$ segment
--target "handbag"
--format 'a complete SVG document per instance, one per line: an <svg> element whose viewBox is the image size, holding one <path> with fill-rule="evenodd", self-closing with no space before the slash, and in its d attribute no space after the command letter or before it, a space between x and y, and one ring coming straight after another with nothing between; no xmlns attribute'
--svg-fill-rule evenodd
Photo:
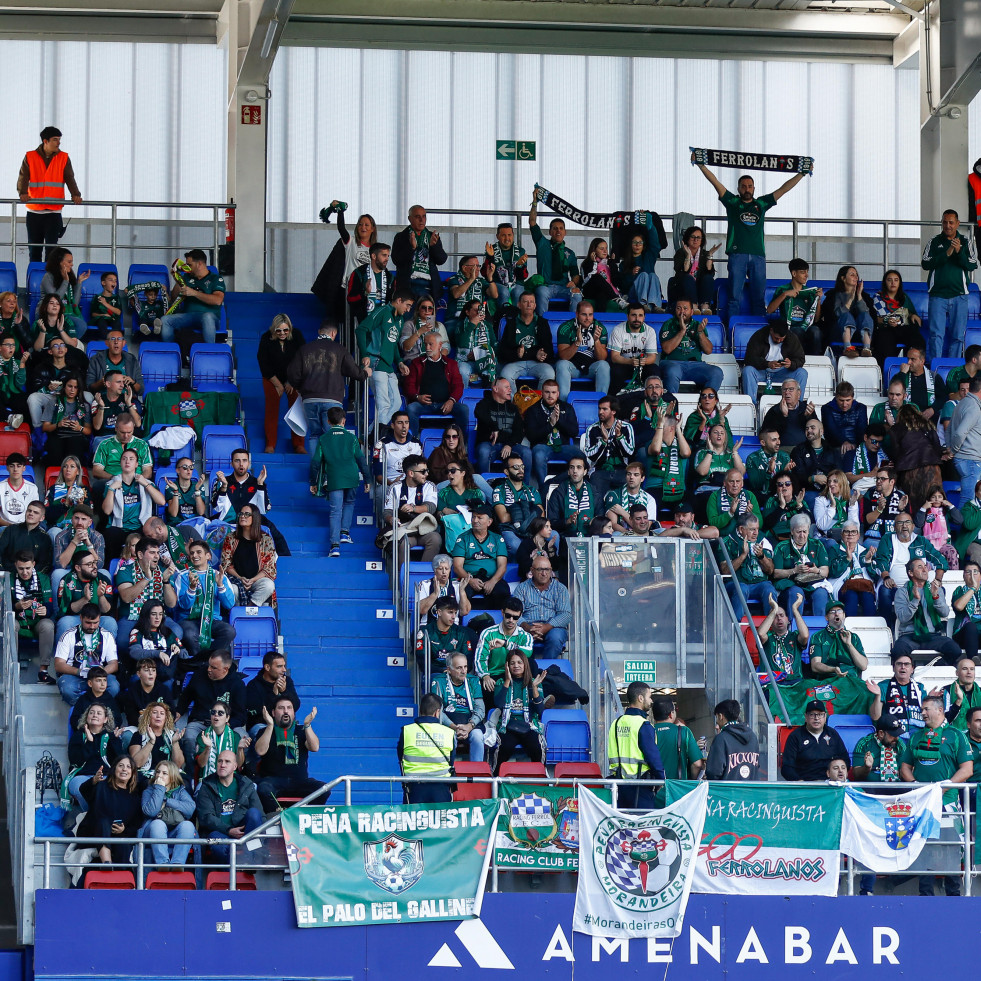
<svg viewBox="0 0 981 981"><path fill-rule="evenodd" d="M839 588L839 592L874 593L875 587L872 581L862 576L855 576L845 581Z"/></svg>
<svg viewBox="0 0 981 981"><path fill-rule="evenodd" d="M157 818L163 821L169 830L175 828L187 819L180 811L170 805L165 803L161 808Z"/></svg>
<svg viewBox="0 0 981 981"><path fill-rule="evenodd" d="M524 384L513 398L513 402L515 406L522 415L531 407L536 404L541 400L542 395L541 391L532 389Z"/></svg>

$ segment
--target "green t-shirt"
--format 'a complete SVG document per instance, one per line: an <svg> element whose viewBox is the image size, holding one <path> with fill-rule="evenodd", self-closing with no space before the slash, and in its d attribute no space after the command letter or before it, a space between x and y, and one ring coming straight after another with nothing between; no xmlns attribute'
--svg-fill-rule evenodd
<svg viewBox="0 0 981 981"><path fill-rule="evenodd" d="M660 361L669 361L690 362L702 360L702 352L698 338L701 320L697 320L693 317L683 329L677 318L672 318L663 324L660 333L660 341L662 350ZM670 353L664 353L664 346L665 342L672 339L683 331L684 335L682 339Z"/></svg>
<svg viewBox="0 0 981 981"><path fill-rule="evenodd" d="M811 645L810 654L812 661L817 656L826 667L839 668L844 672L861 678L861 673L855 665L843 642L839 639L837 631L832 631L826 627L811 635ZM861 640L853 630L851 634L851 643L859 654L865 654Z"/></svg>
<svg viewBox="0 0 981 981"><path fill-rule="evenodd" d="M776 204L776 200L772 194L766 194L745 203L737 194L727 190L720 198L728 218L728 227L726 249L728 255L739 254L765 256L764 227L765 214Z"/></svg>
<svg viewBox="0 0 981 981"><path fill-rule="evenodd" d="M785 297L780 306L779 311L781 320L791 328L799 332L804 332L814 323L818 302L818 287L805 287L795 296ZM794 289L794 284L790 282L784 284L777 289L778 294Z"/></svg>
<svg viewBox="0 0 981 981"><path fill-rule="evenodd" d="M918 782L938 782L950 779L962 764L973 761L966 734L944 722L938 729L923 728L912 735L907 745L903 760L912 766L914 780ZM951 789L944 792L944 804L957 802L958 791Z"/></svg>
<svg viewBox="0 0 981 981"><path fill-rule="evenodd" d="M120 459L124 450L130 448L135 450L138 455L138 471L151 463L150 451L147 443L139 437L134 437L125 445L121 444L115 436L102 441L96 450L93 461L93 465L100 465L111 475L115 476L121 473Z"/></svg>
<svg viewBox="0 0 981 981"><path fill-rule="evenodd" d="M478 541L473 531L469 529L457 538L451 553L453 557L464 557L464 571L480 578L487 578L495 574L497 567L496 558L501 557L507 560L507 550L503 537L490 531L483 542Z"/></svg>
<svg viewBox="0 0 981 981"><path fill-rule="evenodd" d="M981 782L981 743L975 742L969 735L967 738L968 747L971 754L974 769L970 781L972 783L977 783Z"/></svg>
<svg viewBox="0 0 981 981"><path fill-rule="evenodd" d="M582 339L584 343L579 343L579 335L576 321L572 319L562 324L557 330L557 345L577 345L578 353L591 357L595 357L595 344L594 331L596 324L587 331ZM599 324L601 332L600 343L606 345L608 341L608 334L605 325Z"/></svg>
<svg viewBox="0 0 981 981"><path fill-rule="evenodd" d="M801 649L798 641L799 635L796 626L791 626L783 637L778 637L773 633L768 634L764 647L764 651L773 670L781 672L786 676L785 681L800 680L802 676L802 666Z"/></svg>
<svg viewBox="0 0 981 981"><path fill-rule="evenodd" d="M221 826L226 830L231 827L232 818L237 805L238 795L238 783L237 778L233 776L230 785L227 787L223 786L220 780L216 782L217 791L221 802L221 814L220 818Z"/></svg>
<svg viewBox="0 0 981 981"><path fill-rule="evenodd" d="M199 280L192 277L185 277L185 283L189 288L209 295L217 292L226 293L226 286L222 277L209 271L207 275ZM219 315L220 305L209 305L194 297L186 297L178 311L180 313L203 313L208 312Z"/></svg>
<svg viewBox="0 0 981 981"><path fill-rule="evenodd" d="M107 297L100 293L92 301L90 316L90 322L94 325L102 327L117 327L121 325L121 314L115 314L108 312L107 306L111 306L122 311L122 301L117 293Z"/></svg>
<svg viewBox="0 0 981 981"><path fill-rule="evenodd" d="M945 380L948 393L952 395L957 393L958 387L961 380L971 380L967 372L965 366L960 366L950 370L947 375Z"/></svg>
<svg viewBox="0 0 981 981"><path fill-rule="evenodd" d="M690 766L702 760L702 755L694 735L688 727L669 722L662 722L653 724L658 749L662 762L666 779L689 779ZM655 806L664 806L664 791L663 787L658 790L655 800Z"/></svg>
<svg viewBox="0 0 981 981"><path fill-rule="evenodd" d="M648 476L645 486L646 489L659 492L660 499L666 503L673 503L681 500L685 493L685 478L687 467L687 460L681 456L677 438L669 445L663 445L657 456L649 454L647 462Z"/></svg>
<svg viewBox="0 0 981 981"><path fill-rule="evenodd" d="M757 496L769 496L775 475L787 467L790 462L790 456L781 449L771 455L762 448L753 452L746 460L746 481Z"/></svg>
<svg viewBox="0 0 981 981"><path fill-rule="evenodd" d="M817 567L830 565L828 556L823 544L810 537L802 550L798 550L792 540L783 541L778 544L774 552L774 564L776 569L792 569L799 563ZM790 588L794 583L790 578L781 578L774 583L778 591ZM802 584L801 588L807 593L812 592L820 579L812 583Z"/></svg>
<svg viewBox="0 0 981 981"><path fill-rule="evenodd" d="M142 527L142 523L140 519L141 503L140 485L135 480L127 484L125 480L121 485L120 490L122 495L123 511L121 527L127 532L140 531Z"/></svg>
<svg viewBox="0 0 981 981"><path fill-rule="evenodd" d="M125 620L137 620L144 604L152 600L158 600L163 601L163 581L161 576L160 582L147 589L129 604L119 600L119 618ZM135 563L118 570L116 577L116 587L132 585L136 582L136 567Z"/></svg>
<svg viewBox="0 0 981 981"><path fill-rule="evenodd" d="M719 486L712 479L713 475L721 474L723 475L733 468L734 454L729 450L719 455L706 448L698 450L695 456L695 474L697 482L696 487L706 485ZM708 474L703 475L696 470L706 457L711 457Z"/></svg>
<svg viewBox="0 0 981 981"><path fill-rule="evenodd" d="M736 571L736 576L739 582L750 585L770 580L768 576L764 573L757 557L753 551L754 544L761 545L768 557L772 559L772 549L769 544L764 538L760 537L756 543L751 543L745 559ZM743 550L744 539L735 530L722 540L731 559L735 562Z"/></svg>
<svg viewBox="0 0 981 981"><path fill-rule="evenodd" d="M483 501L483 494L477 489L465 489L462 494L455 491L451 486L447 485L438 492L437 503L437 510L442 511L448 508L455 509L462 505L469 508Z"/></svg>
<svg viewBox="0 0 981 981"><path fill-rule="evenodd" d="M871 753L873 757L873 765L868 774L864 779L870 782L884 782L886 776L883 771L883 764L886 758L887 750L879 741L873 732L859 739L852 753L852 767L865 766L865 752ZM904 754L904 744L901 740L892 749L892 768L895 772L895 776L891 776L888 782L896 782L900 781L899 770Z"/></svg>

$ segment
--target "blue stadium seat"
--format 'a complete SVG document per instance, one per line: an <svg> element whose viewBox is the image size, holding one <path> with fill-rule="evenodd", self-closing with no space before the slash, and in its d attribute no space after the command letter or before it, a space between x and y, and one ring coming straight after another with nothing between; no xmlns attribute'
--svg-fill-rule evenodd
<svg viewBox="0 0 981 981"><path fill-rule="evenodd" d="M427 457L439 446L443 436L439 434L428 433L420 436L420 440L423 450L423 455Z"/></svg>
<svg viewBox="0 0 981 981"><path fill-rule="evenodd" d="M853 752L858 742L865 736L875 732L875 726L869 716L855 715L844 715L832 714L828 716L828 724L836 730L841 737L849 753Z"/></svg>
<svg viewBox="0 0 981 981"><path fill-rule="evenodd" d="M934 360L930 367L934 372L939 374L946 381L948 375L951 370L963 366L964 358L948 357L942 357Z"/></svg>
<svg viewBox="0 0 981 981"><path fill-rule="evenodd" d="M571 392L568 401L575 409L581 434L589 426L598 421L598 404L604 393L584 391Z"/></svg>
<svg viewBox="0 0 981 981"><path fill-rule="evenodd" d="M90 358L97 352L106 350L107 346L106 342L101 340L94 340L86 343L85 347L86 355Z"/></svg>
<svg viewBox="0 0 981 981"><path fill-rule="evenodd" d="M981 327L968 327L965 336L965 348L974 344L978 344L981 345Z"/></svg>
<svg viewBox="0 0 981 981"><path fill-rule="evenodd" d="M232 644L232 656L237 661L258 659L260 666L262 657L266 652L277 649L278 627L274 611L269 607L234 607L228 619L237 632Z"/></svg>
<svg viewBox="0 0 981 981"><path fill-rule="evenodd" d="M760 439L756 436L737 436L733 438L737 442L741 439L743 440L738 452L741 459L745 463L751 454L760 448Z"/></svg>
<svg viewBox="0 0 981 981"><path fill-rule="evenodd" d="M902 365L908 362L907 357L886 357L883 362L885 391L888 391L889 384L893 378L900 370ZM959 363L963 363L962 359Z"/></svg>
<svg viewBox="0 0 981 981"><path fill-rule="evenodd" d="M45 273L45 264L42 262L32 262L28 264L27 279L27 288L29 299L32 304L36 302L40 297L41 293L41 282Z"/></svg>
<svg viewBox="0 0 981 981"><path fill-rule="evenodd" d="M139 360L147 393L158 391L179 379L182 367L180 346L176 343L146 341L139 346Z"/></svg>
<svg viewBox="0 0 981 981"><path fill-rule="evenodd" d="M115 274L118 282L118 270L114 264L98 263L82 263L77 270L78 274L87 271L91 274L81 285L79 292L79 306L83 316L88 322L92 301L95 296L102 292L101 276L108 272Z"/></svg>
<svg viewBox="0 0 981 981"><path fill-rule="evenodd" d="M706 333L713 346L713 353L721 353L726 351L725 336L725 331L720 319L716 317L707 317Z"/></svg>
<svg viewBox="0 0 981 981"><path fill-rule="evenodd" d="M5 292L17 292L17 272L15 263L10 261L0 262L0 293Z"/></svg>
<svg viewBox="0 0 981 981"><path fill-rule="evenodd" d="M127 286L131 286L154 281L162 283L165 287L169 287L170 281L169 269L164 264L139 264L135 263L130 265L128 272Z"/></svg>
<svg viewBox="0 0 981 981"><path fill-rule="evenodd" d="M155 462L159 465L162 457L167 455L167 463L172 460L176 460L181 457L187 456L193 459L194 453L195 441L193 431L189 428L189 438L187 443L183 446L175 450L164 450L151 446L151 451L154 455ZM169 428L169 424L164 424L155 424L151 427L148 435L151 436L155 433L165 428Z"/></svg>
<svg viewBox="0 0 981 981"><path fill-rule="evenodd" d="M239 426L217 425L205 426L202 432L202 440L204 467L206 471L213 473L218 470L228 471L231 467L231 457L233 452L238 449L247 449L247 440L244 430Z"/></svg>
<svg viewBox="0 0 981 981"><path fill-rule="evenodd" d="M929 298L926 283L904 283L903 287L904 291L911 302L915 310L925 325L928 323Z"/></svg>
<svg viewBox="0 0 981 981"><path fill-rule="evenodd" d="M200 391L223 391L238 392L237 387L231 382L234 371L234 362L231 348L224 344L212 344L196 343L191 346L190 353L191 385Z"/></svg>
<svg viewBox="0 0 981 981"><path fill-rule="evenodd" d="M566 675L571 678L574 678L571 662L567 659L542 659L540 658L535 660L540 671L544 671L551 666L555 666Z"/></svg>
<svg viewBox="0 0 981 981"><path fill-rule="evenodd" d="M760 327L765 326L767 322L765 318L757 318L740 315L732 318L730 325L732 337L732 352L736 359L742 361L745 357L746 347L750 338Z"/></svg>
<svg viewBox="0 0 981 981"><path fill-rule="evenodd" d="M590 760L590 729L586 713L578 709L549 709L543 713L542 718L547 749L546 764L552 765L558 762L582 762Z"/></svg>

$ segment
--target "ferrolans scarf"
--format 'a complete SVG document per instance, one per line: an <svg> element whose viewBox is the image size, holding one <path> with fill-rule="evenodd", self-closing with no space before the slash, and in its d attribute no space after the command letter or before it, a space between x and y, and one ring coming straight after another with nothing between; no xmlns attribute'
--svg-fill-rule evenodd
<svg viewBox="0 0 981 981"><path fill-rule="evenodd" d="M218 757L221 752L227 750L235 752L236 748L233 731L230 726L226 725L221 734L217 734L213 728L209 727L204 734L209 736L211 740L211 745L203 776L207 776L216 771Z"/></svg>
<svg viewBox="0 0 981 981"><path fill-rule="evenodd" d="M583 226L598 229L610 229L633 224L647 224L647 211L624 211L609 213L593 213L577 208L557 195L536 183L534 195L545 207Z"/></svg>
<svg viewBox="0 0 981 981"><path fill-rule="evenodd" d="M689 147L692 156L691 161L694 166L699 164L707 166L809 174L813 173L814 158L809 156L748 153Z"/></svg>
<svg viewBox="0 0 981 981"><path fill-rule="evenodd" d="M880 755L879 772L882 782L896 782L900 780L899 763L899 755L897 751L898 743L892 747L886 746L876 733L875 738L880 746Z"/></svg>
<svg viewBox="0 0 981 981"><path fill-rule="evenodd" d="M515 284L518 278L516 263L520 257L518 253L518 246L512 245L508 250L504 250L496 240L492 250L492 258L495 268L495 277L501 284L509 287ZM505 301L506 297L500 297L501 301ZM510 253L509 257L506 253Z"/></svg>
<svg viewBox="0 0 981 981"><path fill-rule="evenodd" d="M167 549L175 566L179 569L185 570L191 568L190 560L186 550L186 544L182 535L174 527L167 527Z"/></svg>
<svg viewBox="0 0 981 981"><path fill-rule="evenodd" d="M902 687L894 677L889 679L883 707L885 713L902 726L902 732L906 733L912 728L919 728L923 726L921 701L918 685L911 679L907 686L909 694L904 694Z"/></svg>
<svg viewBox="0 0 981 981"><path fill-rule="evenodd" d="M720 490L719 507L720 513L730 512L732 500L724 486ZM739 503L736 511L736 515L741 515L752 511L752 508L746 495L745 491L741 491L738 498Z"/></svg>

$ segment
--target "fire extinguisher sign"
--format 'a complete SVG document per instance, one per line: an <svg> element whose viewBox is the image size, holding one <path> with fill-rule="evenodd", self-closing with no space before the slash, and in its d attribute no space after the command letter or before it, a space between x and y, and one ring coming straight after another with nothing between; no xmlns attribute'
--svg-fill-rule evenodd
<svg viewBox="0 0 981 981"><path fill-rule="evenodd" d="M243 105L241 108L241 124L246 125L261 125L262 120L261 116L262 112L261 106L255 105Z"/></svg>

